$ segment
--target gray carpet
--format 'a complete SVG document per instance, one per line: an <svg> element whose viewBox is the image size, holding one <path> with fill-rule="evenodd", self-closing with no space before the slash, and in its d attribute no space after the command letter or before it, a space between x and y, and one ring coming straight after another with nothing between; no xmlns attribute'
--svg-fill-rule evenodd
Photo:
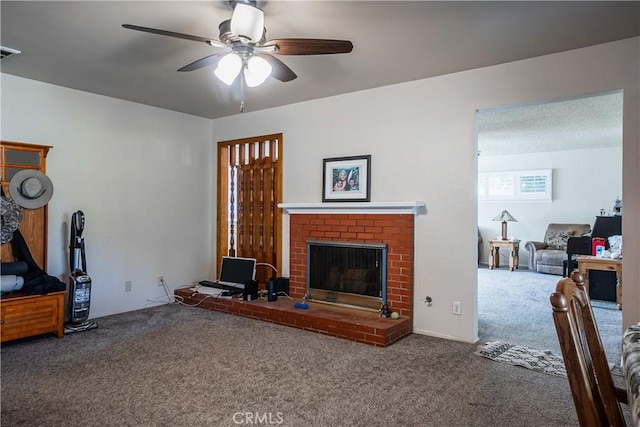
<svg viewBox="0 0 640 427"><path fill-rule="evenodd" d="M387 348L379 348L318 334L207 310L176 305L167 305L98 319L99 328L58 339L47 337L5 344L1 348L2 397L1 422L4 426L224 426L249 425L247 413L254 424L292 426L520 426L574 426L578 424L566 379L496 362L474 355L477 345L415 335L407 337Z"/></svg>
<svg viewBox="0 0 640 427"><path fill-rule="evenodd" d="M511 272L506 268L491 270L485 267L478 269L478 329L479 337L482 342L499 341L530 347L540 350L549 350L561 357L561 353L553 320L549 296L555 291L555 287L561 276L543 274L522 269ZM614 302L593 300L592 305L597 324L609 363L620 366L622 341L622 313Z"/></svg>

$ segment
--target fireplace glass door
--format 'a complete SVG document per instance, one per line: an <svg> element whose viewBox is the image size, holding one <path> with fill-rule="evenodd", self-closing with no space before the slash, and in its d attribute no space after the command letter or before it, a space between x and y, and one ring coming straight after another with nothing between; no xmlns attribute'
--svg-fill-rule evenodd
<svg viewBox="0 0 640 427"><path fill-rule="evenodd" d="M387 249L385 244L374 244L343 242L334 242L308 241L308 292L311 299L318 301L348 305L378 310L386 300L386 261Z"/></svg>

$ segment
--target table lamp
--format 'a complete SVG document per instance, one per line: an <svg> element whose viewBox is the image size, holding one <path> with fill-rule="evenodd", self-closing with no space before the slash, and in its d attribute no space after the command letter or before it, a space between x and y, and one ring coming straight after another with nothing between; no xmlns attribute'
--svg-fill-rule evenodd
<svg viewBox="0 0 640 427"><path fill-rule="evenodd" d="M507 235L507 222L517 222L517 218L516 220L507 210L503 210L500 214L493 218L493 221L501 221L502 223L502 240L508 240Z"/></svg>

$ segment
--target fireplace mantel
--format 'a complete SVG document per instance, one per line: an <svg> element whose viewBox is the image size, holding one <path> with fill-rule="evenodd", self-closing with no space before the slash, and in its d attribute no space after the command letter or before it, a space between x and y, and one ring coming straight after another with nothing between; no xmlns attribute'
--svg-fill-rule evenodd
<svg viewBox="0 0 640 427"><path fill-rule="evenodd" d="M312 202L308 203L282 203L277 206L284 209L285 213L292 214L315 214L319 213L326 214L410 214L417 215L426 213L426 203L422 201L406 201L402 202L345 202L323 203Z"/></svg>

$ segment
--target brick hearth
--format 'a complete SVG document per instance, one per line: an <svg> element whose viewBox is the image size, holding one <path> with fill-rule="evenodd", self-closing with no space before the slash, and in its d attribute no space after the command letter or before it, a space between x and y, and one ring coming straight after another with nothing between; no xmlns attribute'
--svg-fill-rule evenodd
<svg viewBox="0 0 640 427"><path fill-rule="evenodd" d="M176 289L175 294L181 296L187 304L196 304L200 307L275 323L377 346L386 346L412 333L414 250L414 215L406 213L309 213L299 214L290 212L290 295L292 299L280 297L277 301L269 302L263 299L246 302L241 299L223 299L194 293L189 289ZM382 318L377 312L355 308L310 302L308 309L295 308L294 303L302 300L306 293L307 271L307 240L317 240L364 243L381 243L387 245L387 302L391 310L399 313L400 319Z"/></svg>
<svg viewBox="0 0 640 427"><path fill-rule="evenodd" d="M212 297L202 294L195 294L189 289L176 289L175 294L184 298L184 302L203 308L274 323L376 346L387 346L412 332L412 321L408 318L401 318L396 320L388 318L382 318L375 312L310 302L308 309L298 309L294 307L294 301L290 299L281 297L277 301L269 302L264 299L260 299L248 302L238 298L228 299Z"/></svg>

